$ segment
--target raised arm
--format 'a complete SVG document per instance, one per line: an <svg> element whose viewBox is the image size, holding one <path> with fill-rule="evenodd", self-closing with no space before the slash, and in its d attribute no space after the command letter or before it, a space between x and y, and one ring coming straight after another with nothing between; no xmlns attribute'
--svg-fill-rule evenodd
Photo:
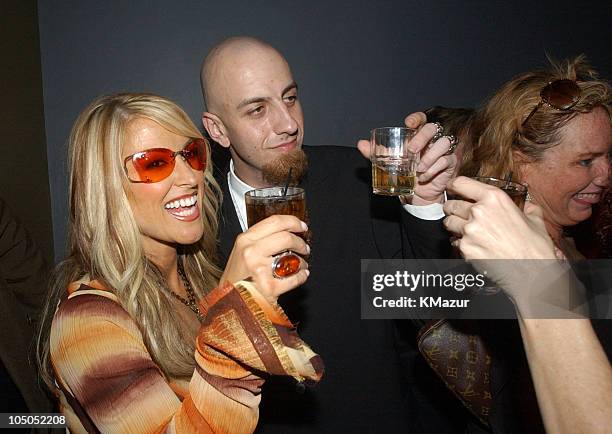
<svg viewBox="0 0 612 434"><path fill-rule="evenodd" d="M321 360L301 341L280 309L267 303L252 285L246 284L218 288L211 292L201 307L209 312L196 340L196 367L186 390L181 390L181 381L169 381L151 358L136 324L109 292L93 289L81 289L61 304L53 323L51 337L51 355L58 382L65 398L64 405L71 426L78 426L79 422L90 429L94 426L99 432L238 432L252 432L257 424L262 373L293 376L298 379L318 380L322 372ZM275 359L282 361L277 364L269 361Z"/></svg>
<svg viewBox="0 0 612 434"><path fill-rule="evenodd" d="M531 309L529 297L522 297L528 277L521 268L512 272L512 264L523 267L521 259L538 259L555 260L556 256L552 242L545 229L540 207L527 203L524 215L502 191L466 178L460 177L451 182L450 190L476 202L450 201L445 204L447 228L461 238L457 244L466 259L471 260L493 259L513 259L517 261L505 261L502 272L495 276L496 269L487 261L489 276L498 281L515 301L523 341L536 391L540 409L547 431L553 433L579 433L602 432L612 425L612 368L588 319L536 319L527 317ZM555 285L557 278L565 269L559 265L557 274L540 273L536 280L539 286Z"/></svg>

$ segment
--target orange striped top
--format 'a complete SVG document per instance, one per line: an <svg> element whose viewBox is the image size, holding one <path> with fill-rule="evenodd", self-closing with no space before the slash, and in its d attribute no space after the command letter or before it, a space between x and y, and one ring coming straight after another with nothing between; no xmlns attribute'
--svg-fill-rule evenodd
<svg viewBox="0 0 612 434"><path fill-rule="evenodd" d="M319 381L323 372L322 360L299 338L294 327L278 305L270 305L251 282L244 282L217 288L210 292L200 307L205 317L196 339L195 370L189 383L168 379L152 359L136 323L118 302L114 294L93 281L82 285L60 304L53 320L51 334L51 361L55 371L61 408L71 432L134 433L250 433L257 425L262 373L293 376L298 381Z"/></svg>

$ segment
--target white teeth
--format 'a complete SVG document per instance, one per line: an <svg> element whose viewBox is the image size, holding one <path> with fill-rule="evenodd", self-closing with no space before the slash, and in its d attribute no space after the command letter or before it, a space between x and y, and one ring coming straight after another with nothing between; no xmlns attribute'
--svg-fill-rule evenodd
<svg viewBox="0 0 612 434"><path fill-rule="evenodd" d="M197 201L197 194L195 194L187 198L183 198L179 200L172 201L164 205L165 209L172 209L182 207L190 207L194 205Z"/></svg>
<svg viewBox="0 0 612 434"><path fill-rule="evenodd" d="M175 213L173 214L184 217L191 215L195 213L196 209L195 207L191 207L184 210L178 211Z"/></svg>

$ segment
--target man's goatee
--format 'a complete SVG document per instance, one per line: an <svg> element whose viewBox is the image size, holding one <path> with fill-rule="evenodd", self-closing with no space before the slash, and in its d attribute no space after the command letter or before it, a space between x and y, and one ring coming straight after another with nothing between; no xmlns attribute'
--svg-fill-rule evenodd
<svg viewBox="0 0 612 434"><path fill-rule="evenodd" d="M262 167L262 174L265 182L271 185L284 185L287 181L289 170L291 167L291 176L290 185L296 185L306 173L308 168L308 159L303 149L299 148L290 151L276 159L268 163Z"/></svg>

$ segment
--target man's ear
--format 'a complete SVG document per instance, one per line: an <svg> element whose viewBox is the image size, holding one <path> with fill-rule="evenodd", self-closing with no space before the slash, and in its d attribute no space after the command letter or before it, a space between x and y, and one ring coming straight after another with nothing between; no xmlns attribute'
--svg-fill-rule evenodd
<svg viewBox="0 0 612 434"><path fill-rule="evenodd" d="M206 130L211 138L222 146L228 148L230 145L230 141L228 136L227 136L225 127L223 123L219 117L209 112L203 112L202 117L202 122L203 126Z"/></svg>

